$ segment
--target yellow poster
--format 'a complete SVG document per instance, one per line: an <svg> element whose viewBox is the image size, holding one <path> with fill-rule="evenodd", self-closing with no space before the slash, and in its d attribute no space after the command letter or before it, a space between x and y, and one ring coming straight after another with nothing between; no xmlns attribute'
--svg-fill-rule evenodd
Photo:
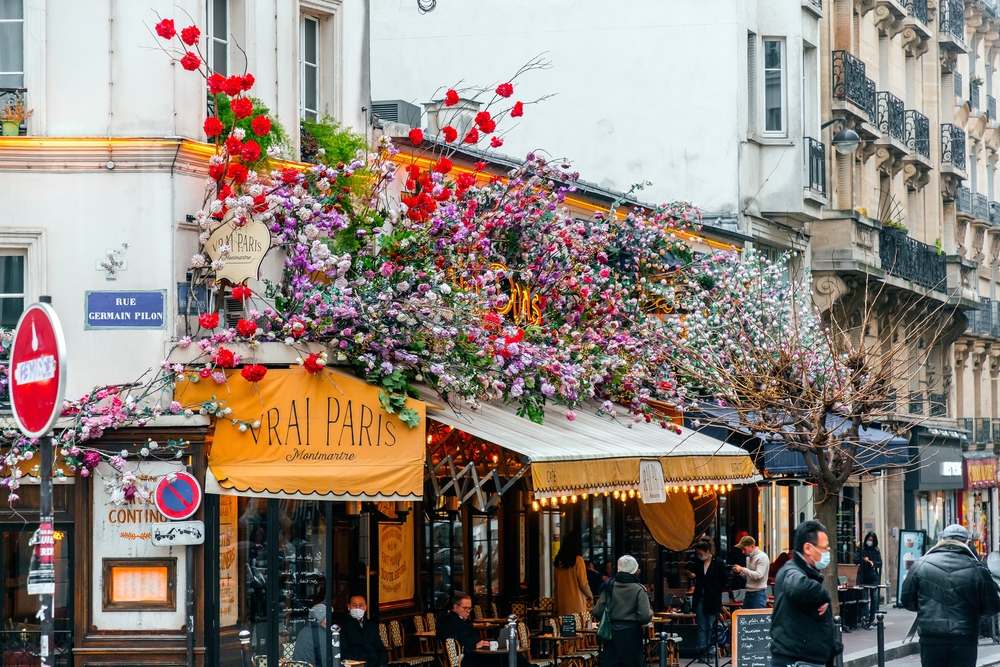
<svg viewBox="0 0 1000 667"><path fill-rule="evenodd" d="M273 369L257 384L244 380L238 370L227 371L227 383L219 384L210 379L180 382L175 397L184 407L198 411L207 403L215 405L215 410L232 410L217 420L208 464L221 487L240 491L368 495L386 497L395 500L419 499L423 493L425 404L409 398L405 406L418 412L419 424L412 428L381 407L378 388L351 376L329 369L312 376L299 366L288 369Z"/></svg>
<svg viewBox="0 0 1000 667"><path fill-rule="evenodd" d="M219 609L220 627L228 627L236 625L238 620L239 597L238 558L238 497L228 495L220 495L219 526L219 558Z"/></svg>
<svg viewBox="0 0 1000 667"><path fill-rule="evenodd" d="M408 516L403 524L379 524L379 603L388 603L411 600L415 594L414 551L414 532L412 516Z"/></svg>

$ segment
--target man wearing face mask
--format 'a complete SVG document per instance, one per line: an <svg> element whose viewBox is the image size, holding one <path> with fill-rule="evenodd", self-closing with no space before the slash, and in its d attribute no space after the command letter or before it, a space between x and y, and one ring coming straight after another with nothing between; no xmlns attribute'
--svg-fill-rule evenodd
<svg viewBox="0 0 1000 667"><path fill-rule="evenodd" d="M829 539L824 525L816 521L805 521L797 527L794 534L792 558L781 568L776 577L774 588L775 595L771 626L771 667L788 667L798 662L821 665L832 665L844 648L835 635L830 596L823 586L824 577L821 571L830 564L831 556Z"/></svg>
<svg viewBox="0 0 1000 667"><path fill-rule="evenodd" d="M366 667L388 667L388 655L387 650L381 639L376 623L366 618L366 599L360 595L350 597L348 608L349 617L345 619L341 631L341 647L342 659L364 661Z"/></svg>
<svg viewBox="0 0 1000 667"><path fill-rule="evenodd" d="M938 543L912 565L903 583L901 602L906 609L917 612L917 624L920 640L921 666L926 667L944 665L951 667L973 667L977 664L978 640L981 617L997 614L1000 610L1000 596L989 572L969 546L969 533L962 525L953 524L945 528Z"/></svg>

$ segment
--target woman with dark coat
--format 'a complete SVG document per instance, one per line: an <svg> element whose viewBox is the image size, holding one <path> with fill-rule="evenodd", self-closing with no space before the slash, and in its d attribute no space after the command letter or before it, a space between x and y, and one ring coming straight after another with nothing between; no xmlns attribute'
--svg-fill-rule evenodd
<svg viewBox="0 0 1000 667"><path fill-rule="evenodd" d="M724 563L713 557L714 545L709 541L700 541L694 547L697 559L693 566L693 572L690 572L693 584L688 592L693 594L692 601L698 627L698 650L704 659L710 660L717 650L712 640L713 633L721 608L722 595L728 579L728 570Z"/></svg>
<svg viewBox="0 0 1000 667"><path fill-rule="evenodd" d="M624 555L618 561L618 573L605 582L600 596L593 610L593 617L599 621L607 609L610 613L612 639L601 647L600 667L643 667L645 663L643 648L644 626L652 621L653 615L647 591L636 575L638 571L638 563L631 555Z"/></svg>
<svg viewBox="0 0 1000 667"><path fill-rule="evenodd" d="M856 585L873 587L881 584L882 559L878 545L878 540L874 531L869 531L856 551L854 562L859 566ZM871 626L874 622L877 611L880 594L880 588L868 588L869 600L869 615L867 627Z"/></svg>

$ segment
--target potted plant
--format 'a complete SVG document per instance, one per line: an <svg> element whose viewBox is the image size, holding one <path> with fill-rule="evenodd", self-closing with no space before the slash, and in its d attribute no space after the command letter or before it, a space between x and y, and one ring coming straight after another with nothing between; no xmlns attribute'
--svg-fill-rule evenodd
<svg viewBox="0 0 1000 667"><path fill-rule="evenodd" d="M18 95L15 99L9 100L0 107L0 127L2 127L2 136L18 136L21 122L30 117L33 111L25 108L24 99Z"/></svg>

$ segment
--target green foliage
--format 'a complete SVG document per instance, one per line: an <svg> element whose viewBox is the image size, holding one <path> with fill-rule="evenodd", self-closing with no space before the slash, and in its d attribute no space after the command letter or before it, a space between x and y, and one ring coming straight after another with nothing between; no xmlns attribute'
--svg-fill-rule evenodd
<svg viewBox="0 0 1000 667"><path fill-rule="evenodd" d="M907 232L908 230L906 226L902 222L891 220L882 222L882 226L886 228L896 230L896 231Z"/></svg>
<svg viewBox="0 0 1000 667"><path fill-rule="evenodd" d="M313 162L318 161L335 167L339 163L347 163L354 159L358 151L366 151L370 148L367 139L349 128L345 128L338 122L327 114L319 121L302 121L301 126L302 161Z"/></svg>
<svg viewBox="0 0 1000 667"><path fill-rule="evenodd" d="M257 98L251 98L253 105L253 113L248 117L236 121L231 110L230 99L227 95L219 94L214 96L216 101L218 118L226 128L232 128L235 120L235 126L244 130L248 139L253 138L260 146L264 155L270 147L275 146L287 153L291 150L291 145L286 131L279 121L273 116L267 106ZM271 131L262 137L253 133L251 126L252 119L260 115L268 117L271 121ZM224 141L225 137L220 135L219 140Z"/></svg>

